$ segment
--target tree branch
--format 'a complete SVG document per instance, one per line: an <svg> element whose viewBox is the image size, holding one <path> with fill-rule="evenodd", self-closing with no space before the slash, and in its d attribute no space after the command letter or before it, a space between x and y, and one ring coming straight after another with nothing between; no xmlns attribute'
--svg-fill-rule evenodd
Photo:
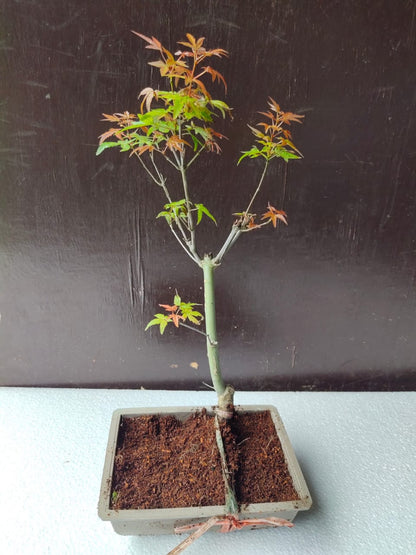
<svg viewBox="0 0 416 555"><path fill-rule="evenodd" d="M174 229L172 225L169 225L170 229L173 234L181 246L185 251L190 258L199 266L201 267L202 263L200 259L195 257L193 253L190 251L189 246L189 241L186 242L186 245L183 243L179 236Z"/></svg>
<svg viewBox="0 0 416 555"><path fill-rule="evenodd" d="M245 211L245 214L248 214L255 199L261 188L264 178L266 174L269 162L270 161L266 159L265 165L261 176L257 187L250 201L248 206Z"/></svg>
<svg viewBox="0 0 416 555"><path fill-rule="evenodd" d="M222 260L225 255L232 247L238 239L241 234L244 230L244 226L248 223L249 220L248 215L251 208L256 197L260 190L266 174L269 162L266 158L265 165L258 184L256 189L253 195L250 200L248 205L243 215L242 221L239 225L234 224L222 247L218 253L213 259L213 263L217 265L221 264Z"/></svg>

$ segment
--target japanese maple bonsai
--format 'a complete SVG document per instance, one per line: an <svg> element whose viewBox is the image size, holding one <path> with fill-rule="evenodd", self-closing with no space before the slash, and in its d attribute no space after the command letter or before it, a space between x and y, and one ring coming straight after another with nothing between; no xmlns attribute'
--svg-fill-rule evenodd
<svg viewBox="0 0 416 555"><path fill-rule="evenodd" d="M199 201L188 179L188 171L204 153L218 154L222 151L219 144L225 137L214 128L215 118L231 116L231 107L222 100L213 98L208 89L208 82L217 82L226 89L226 82L222 74L210 65L211 58L227 56L227 52L221 48L209 49L204 47L205 39L186 34L186 40L178 42L179 50L173 53L163 46L158 39L133 32L147 43L146 48L157 52L159 58L149 64L157 69L168 84L165 90L146 87L139 93L140 113L124 112L104 115L105 121L110 122L111 128L101 135L97 155L109 148L117 148L135 158L164 197L163 209L155 217L164 219L174 237L188 256L203 271L204 297L203 313L199 311L197 302L184 301L182 295L176 293L171 304L159 304L164 310L156 314L146 327L158 326L162 335L168 325L189 327L205 336L211 379L218 397L216 415L217 442L223 459L225 458L218 421L232 417L234 388L226 384L221 371L216 326L214 271L222 264L226 255L243 233L255 231L269 224L276 228L279 221L287 225L287 215L283 210L277 209L269 203L258 218L254 212L255 201L264 184L268 169L273 159L281 159L285 162L302 157L293 143L288 126L295 122L300 123L303 116L283 111L274 99L269 98L267 111L261 113L263 120L249 127L255 139L253 146L241 154L238 163L246 159L260 158L262 162L259 178L251 191L246 193L245 208L233 215L231 226L222 246L216 254L203 254L198 250L197 236L198 226L204 217L216 224L216 220L209 208ZM165 168L171 166L179 174L182 191L178 198L173 196L171 185L168 181ZM233 488L227 487L226 503L230 514L238 514ZM205 330L200 330L203 321Z"/></svg>

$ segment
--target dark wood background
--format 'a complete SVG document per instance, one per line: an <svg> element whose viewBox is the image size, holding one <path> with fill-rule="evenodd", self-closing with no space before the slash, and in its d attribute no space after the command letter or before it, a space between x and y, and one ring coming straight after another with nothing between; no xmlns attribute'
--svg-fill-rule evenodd
<svg viewBox="0 0 416 555"><path fill-rule="evenodd" d="M228 49L230 56L218 64L230 84L226 100L234 109L234 122L223 127L228 138L222 157L207 154L191 177L198 197L218 217L220 229L207 222L201 229L201 250L215 251L223 243L234 213L244 207L261 168L254 160L236 168L239 151L252 145L246 122L252 123L271 94L285 109L306 115L304 124L295 128L295 141L305 156L301 162L274 165L256 211L269 202L289 212L290 225L274 233L267 228L243 236L217 272L218 316L222 360L226 379L242 389L409 389L415 386L416 338L416 308L415 67L416 3L412 0L293 0L89 0L1 0L0 195L0 384L5 385L117 386L175 388L201 387L209 380L203 336L172 328L161 339L157 330L143 332L159 302L170 303L176 287L185 299L202 300L201 273L182 252L161 220L154 220L163 199L132 158L110 151L96 158L97 136L107 128L99 121L102 113L138 109L137 94L146 85L158 85L158 74L147 65L152 55L130 29L158 37L172 48L187 32L206 37L208 46Z"/></svg>

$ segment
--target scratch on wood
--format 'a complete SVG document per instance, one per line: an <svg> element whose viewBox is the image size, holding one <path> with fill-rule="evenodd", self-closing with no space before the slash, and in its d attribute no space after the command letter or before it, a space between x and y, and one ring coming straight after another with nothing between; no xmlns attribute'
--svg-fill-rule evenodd
<svg viewBox="0 0 416 555"><path fill-rule="evenodd" d="M132 233L133 239L132 250L129 257L129 284L131 305L135 308L137 299L139 297L141 315L144 311L145 294L144 279L144 273L142 253L141 243L142 241L140 227L140 216L139 207L134 211L132 226L133 228Z"/></svg>
<svg viewBox="0 0 416 555"><path fill-rule="evenodd" d="M288 41L284 39L275 33L270 33L270 36L280 42L284 44L288 44Z"/></svg>
<svg viewBox="0 0 416 555"><path fill-rule="evenodd" d="M242 27L237 24L234 22L219 18L215 18L215 21L220 24L227 26L227 27L240 30Z"/></svg>
<svg viewBox="0 0 416 555"><path fill-rule="evenodd" d="M85 10L85 6L76 12L70 17L61 23L56 25L53 25L48 22L44 21L43 20L43 24L51 30L54 31L59 31L67 27L82 14L83 14Z"/></svg>
<svg viewBox="0 0 416 555"><path fill-rule="evenodd" d="M130 300L131 305L134 309L135 303L134 288L134 266L132 258L132 253L129 254L128 275L129 286Z"/></svg>
<svg viewBox="0 0 416 555"><path fill-rule="evenodd" d="M42 88L47 89L48 87L48 85L41 83L39 83L35 81L27 80L28 81L23 81L22 84L32 87Z"/></svg>
<svg viewBox="0 0 416 555"><path fill-rule="evenodd" d="M292 345L291 352L291 366L292 370L294 368L296 364L296 360L297 354L296 345Z"/></svg>
<svg viewBox="0 0 416 555"><path fill-rule="evenodd" d="M111 172L114 170L114 164L111 162L106 162L100 166L95 173L91 178L91 180L92 180L96 179L98 175L100 175L103 171L107 170Z"/></svg>

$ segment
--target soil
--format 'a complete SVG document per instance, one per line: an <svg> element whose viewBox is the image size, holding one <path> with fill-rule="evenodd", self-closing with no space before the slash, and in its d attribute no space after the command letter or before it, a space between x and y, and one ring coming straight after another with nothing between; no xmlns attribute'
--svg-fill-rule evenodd
<svg viewBox="0 0 416 555"><path fill-rule="evenodd" d="M140 509L219 505L224 505L224 483L215 436L214 417L202 411L192 415L183 422L170 415L166 416L155 415L123 418L120 427L112 483L111 509ZM221 427L228 465L239 504L296 500L298 497L287 468L282 449L269 411L247 414L235 413L234 417Z"/></svg>

